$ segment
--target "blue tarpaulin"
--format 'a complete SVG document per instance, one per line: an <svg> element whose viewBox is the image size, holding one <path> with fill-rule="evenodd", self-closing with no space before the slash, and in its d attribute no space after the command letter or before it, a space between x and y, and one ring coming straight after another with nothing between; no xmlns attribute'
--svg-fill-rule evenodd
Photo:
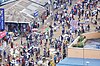
<svg viewBox="0 0 100 66"><path fill-rule="evenodd" d="M0 30L4 30L5 29L5 25L4 20L5 22L4 17L4 8L0 8Z"/></svg>
<svg viewBox="0 0 100 66"><path fill-rule="evenodd" d="M89 59L77 58L66 58L62 60L55 66L100 66L100 59Z"/></svg>

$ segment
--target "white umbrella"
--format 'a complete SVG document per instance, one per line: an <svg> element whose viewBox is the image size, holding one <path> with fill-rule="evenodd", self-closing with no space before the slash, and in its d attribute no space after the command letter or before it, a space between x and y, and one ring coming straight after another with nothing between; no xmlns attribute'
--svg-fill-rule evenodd
<svg viewBox="0 0 100 66"><path fill-rule="evenodd" d="M13 49L11 47L10 52L10 54L13 55Z"/></svg>
<svg viewBox="0 0 100 66"><path fill-rule="evenodd" d="M19 55L19 52L16 48L15 53L17 55Z"/></svg>
<svg viewBox="0 0 100 66"><path fill-rule="evenodd" d="M63 37L68 37L69 35L68 34L64 34Z"/></svg>
<svg viewBox="0 0 100 66"><path fill-rule="evenodd" d="M48 49L52 52L56 50L52 48Z"/></svg>
<svg viewBox="0 0 100 66"><path fill-rule="evenodd" d="M39 65L43 63L43 61L41 60L39 61L38 62Z"/></svg>
<svg viewBox="0 0 100 66"><path fill-rule="evenodd" d="M86 18L85 22L89 22L91 20L87 19Z"/></svg>
<svg viewBox="0 0 100 66"><path fill-rule="evenodd" d="M100 12L100 6L97 6L97 8Z"/></svg>
<svg viewBox="0 0 100 66"><path fill-rule="evenodd" d="M58 51L53 51L53 54L56 54L57 52Z"/></svg>
<svg viewBox="0 0 100 66"><path fill-rule="evenodd" d="M37 32L38 30L39 29L35 28L31 30L34 32Z"/></svg>

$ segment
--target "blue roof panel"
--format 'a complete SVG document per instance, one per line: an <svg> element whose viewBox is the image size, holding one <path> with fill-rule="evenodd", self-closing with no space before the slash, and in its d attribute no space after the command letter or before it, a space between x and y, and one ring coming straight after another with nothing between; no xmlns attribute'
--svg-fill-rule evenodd
<svg viewBox="0 0 100 66"><path fill-rule="evenodd" d="M87 66L85 65L90 66L100 66L100 59L89 59L77 58L66 58L64 59L57 64L56 66Z"/></svg>

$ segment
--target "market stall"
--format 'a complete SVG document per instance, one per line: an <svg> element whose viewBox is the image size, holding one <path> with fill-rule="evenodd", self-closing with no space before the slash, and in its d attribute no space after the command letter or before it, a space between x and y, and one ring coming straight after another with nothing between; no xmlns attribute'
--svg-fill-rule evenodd
<svg viewBox="0 0 100 66"><path fill-rule="evenodd" d="M0 62L2 62L2 55L3 57L2 53L4 49L5 46L6 48L6 42L5 44L4 37L6 36L6 32L4 31L2 32L0 32Z"/></svg>
<svg viewBox="0 0 100 66"><path fill-rule="evenodd" d="M6 36L6 32L4 31L2 32L0 32L0 39L1 39Z"/></svg>

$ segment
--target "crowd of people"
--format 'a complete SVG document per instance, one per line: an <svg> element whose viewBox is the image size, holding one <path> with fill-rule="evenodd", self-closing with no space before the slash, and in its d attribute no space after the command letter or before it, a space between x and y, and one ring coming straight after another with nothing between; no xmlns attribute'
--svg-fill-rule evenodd
<svg viewBox="0 0 100 66"><path fill-rule="evenodd" d="M94 31L100 30L100 25L98 21L99 14L100 10L97 7L97 6L99 2L98 0L85 0L79 3L76 3L72 4L74 0L67 0L69 1L63 0L55 0L54 4L53 2L54 10L55 10L59 8L63 8L60 10L53 14L53 21L54 19L53 25L49 25L50 31L43 33L36 32L32 32L30 28L30 30L28 34L27 34L25 38L26 38L27 43L25 43L21 45L13 44L13 39L10 40L12 40L10 46L11 44L11 48L18 47L15 48L13 53L13 54L17 53L15 51L17 49L19 52L19 56L14 57L9 53L7 54L5 50L3 53L5 61L8 64L4 66L17 66L16 63L19 65L24 66L35 66L39 64L39 61L41 61L40 66L56 66L54 65L60 61L60 60L64 59L67 55L67 48L70 43L74 41L75 37L74 38L73 32L76 36L80 36L83 33L91 31L92 29L91 25L95 25L95 29ZM59 35L59 38L55 38L54 36L54 32L59 32L59 29L61 29L61 35ZM51 56L51 52L52 53L50 49L55 49L56 53L53 54L53 56ZM41 25L44 25L44 18L42 21L43 24ZM74 27L73 22L75 22L75 26ZM49 58L48 60L45 58ZM48 15L50 13L49 11ZM21 47L18 46L23 46ZM51 13L50 15L52 15ZM22 42L24 42L23 40ZM48 47L49 46L51 47Z"/></svg>

